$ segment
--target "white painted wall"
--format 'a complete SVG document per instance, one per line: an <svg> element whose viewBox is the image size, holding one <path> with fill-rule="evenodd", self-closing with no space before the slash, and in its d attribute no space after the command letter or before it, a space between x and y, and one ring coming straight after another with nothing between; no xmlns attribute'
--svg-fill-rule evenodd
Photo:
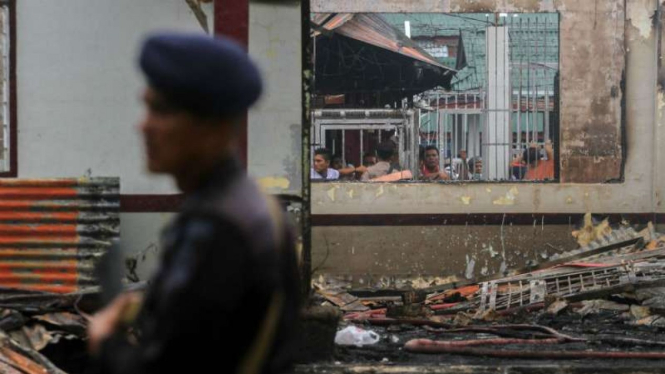
<svg viewBox="0 0 665 374"><path fill-rule="evenodd" d="M248 170L251 176L258 178L261 184L273 193L300 195L302 172L301 160L302 148L301 134L302 128L302 106L301 21L300 7L297 2L275 5L268 3L250 2L249 51L259 64L266 82L264 95L259 103L248 115Z"/></svg>
<svg viewBox="0 0 665 374"><path fill-rule="evenodd" d="M42 0L17 1L17 77L19 178L75 177L90 173L94 176L120 176L122 193L172 193L176 191L168 178L149 176L143 169L142 144L135 127L142 114L139 98L143 85L143 80L136 66L137 51L143 37L147 32L163 29L202 30L184 0L70 0L64 1ZM204 6L212 28L212 3Z"/></svg>
<svg viewBox="0 0 665 374"><path fill-rule="evenodd" d="M126 256L137 258L137 267L136 272L141 280L147 280L151 276L158 266L161 253L161 233L163 229L171 220L175 215L172 213L122 213L120 216L120 227L122 248Z"/></svg>

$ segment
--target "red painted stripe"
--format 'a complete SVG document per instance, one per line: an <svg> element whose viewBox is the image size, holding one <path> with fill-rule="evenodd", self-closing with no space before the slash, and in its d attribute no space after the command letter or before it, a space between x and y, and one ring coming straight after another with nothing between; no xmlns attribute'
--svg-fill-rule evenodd
<svg viewBox="0 0 665 374"><path fill-rule="evenodd" d="M249 39L249 0L215 0L214 5L214 16L215 34L222 35L235 39L247 48ZM243 165L247 166L247 116L245 113L241 123L242 129L239 144L240 158Z"/></svg>
<svg viewBox="0 0 665 374"><path fill-rule="evenodd" d="M172 195L120 195L120 208L122 212L177 212L184 201L184 195L180 194L176 194Z"/></svg>
<svg viewBox="0 0 665 374"><path fill-rule="evenodd" d="M561 225L576 224L582 221L585 213L545 213L541 214L525 213L515 213L505 214L501 213L443 214L312 214L312 226L435 226L470 225L533 225L534 221L538 225ZM594 216L609 218L611 223L617 223L625 220L631 223L646 223L650 221L658 221L660 214L648 213L630 213L622 214L614 213L608 214L594 213Z"/></svg>

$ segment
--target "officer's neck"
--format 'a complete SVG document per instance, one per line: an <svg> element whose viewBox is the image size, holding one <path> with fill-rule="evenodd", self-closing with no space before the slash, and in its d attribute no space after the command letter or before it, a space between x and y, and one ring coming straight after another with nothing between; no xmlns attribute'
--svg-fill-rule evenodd
<svg viewBox="0 0 665 374"><path fill-rule="evenodd" d="M230 154L226 154L215 157L211 157L191 163L187 168L173 174L178 188L185 194L190 193L198 189L208 178L214 171L216 167L233 156Z"/></svg>

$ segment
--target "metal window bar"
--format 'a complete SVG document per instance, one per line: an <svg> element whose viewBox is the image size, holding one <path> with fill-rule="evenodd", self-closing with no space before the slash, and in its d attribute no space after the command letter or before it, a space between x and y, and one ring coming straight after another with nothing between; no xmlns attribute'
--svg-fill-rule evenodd
<svg viewBox="0 0 665 374"><path fill-rule="evenodd" d="M511 70L517 78L513 89L515 104L513 110L511 122L516 126L514 135L515 143L512 148L516 156L520 155L534 142L540 150L545 141L551 139L550 116L553 101L554 81L558 67L558 56L554 54L550 56L550 51L557 51L557 42L551 43L550 38L559 34L555 22L553 27L547 14L544 18L532 15L528 17L520 16L518 20L513 19L510 23L511 53ZM523 179L524 167L520 167L512 173L518 179ZM527 152L527 158L531 156Z"/></svg>
<svg viewBox="0 0 665 374"><path fill-rule="evenodd" d="M9 43L10 38L9 23L9 8L5 5L0 8L0 17L2 24L2 40L1 42L2 54L2 85L1 89L2 91L2 138L0 157L0 171L9 171L10 159L10 151L11 144L10 139L9 92L9 71L10 67L9 56L10 48L14 48Z"/></svg>
<svg viewBox="0 0 665 374"><path fill-rule="evenodd" d="M359 160L359 165L361 165L363 164L364 151L364 137L363 135L365 131L364 130L360 130L359 132L360 140L360 146L359 144L360 150ZM358 165L354 165L357 166L359 166Z"/></svg>
<svg viewBox="0 0 665 374"><path fill-rule="evenodd" d="M550 90L549 83L549 72L547 68L543 69L545 86L544 87L544 140L546 141L550 139L549 130L549 94ZM544 37L543 56L542 61L547 63L547 56L548 48L547 43L549 36L549 19L545 17L545 24L543 33Z"/></svg>
<svg viewBox="0 0 665 374"><path fill-rule="evenodd" d="M316 147L325 147L333 150L333 155L340 155L345 165L351 160L361 165L366 148L364 143L370 138L369 134L378 131L379 144L382 139L382 131L393 131L399 140L398 149L400 157L400 164L405 168L415 172L418 154L413 150L417 148L415 121L415 111L410 110L356 109L345 109L343 110L315 110L312 115L314 129L312 143ZM358 140L358 147L352 152L359 152L352 154L347 152L356 146L351 145ZM352 143L347 151L347 140Z"/></svg>
<svg viewBox="0 0 665 374"><path fill-rule="evenodd" d="M522 154L533 140L539 143L550 138L550 127L551 95L554 86L550 79L555 78L550 70L557 70L558 56L553 57L549 55L551 48L557 49L557 42L551 43L550 36L557 33L557 25L551 26L548 17L543 20L540 15L531 15L497 18L495 24L508 27L508 40L493 38L495 50L502 50L500 43L504 43L508 49L508 55L498 53L488 56L499 67L490 72L496 80L502 62L507 61L508 77L502 78L508 81L507 105L497 102L501 98L488 96L486 79L482 82L478 92L464 91L457 93L437 89L422 95L424 101L433 107L425 111L418 109L419 129L427 128L429 134L399 131L405 140L406 154L417 160L419 143L435 144L440 151L439 168L445 170L447 164L457 175L461 175L459 160L455 160L462 149L467 149L468 159L485 156L483 173L487 179L489 166L494 167L493 174L500 179L514 175L520 180L525 169L521 167L513 173L513 157ZM487 127L488 121L502 121L505 115L508 121L508 133L497 139L497 129ZM366 133L362 132L360 145L362 154L371 147L367 142ZM482 45L477 46L474 40L467 45L471 51L482 50ZM342 138L342 153L346 153L346 133ZM338 136L333 146L339 149L340 140ZM473 73L471 81L483 76ZM497 169L504 167L509 169L507 174ZM380 129L378 137L380 143L383 137ZM465 30L463 34L475 32ZM483 149L490 152L484 155ZM470 172L475 168L471 165ZM474 115L473 120L468 115ZM345 156L345 162L350 162Z"/></svg>
<svg viewBox="0 0 665 374"><path fill-rule="evenodd" d="M438 149L440 153L442 149L442 134L443 132L441 126L441 117L440 98L438 90L437 89L436 98L436 120L437 126L436 124L437 132L437 139L436 143L437 149ZM439 168L441 169L442 165L441 161L440 159Z"/></svg>

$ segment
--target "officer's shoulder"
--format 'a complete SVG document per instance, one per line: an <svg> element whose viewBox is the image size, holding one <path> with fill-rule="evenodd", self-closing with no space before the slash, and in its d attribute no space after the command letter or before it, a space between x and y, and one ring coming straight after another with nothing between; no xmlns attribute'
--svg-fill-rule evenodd
<svg viewBox="0 0 665 374"><path fill-rule="evenodd" d="M262 193L256 182L251 179L246 177L242 177L237 179L226 188L215 195L210 208L214 209L216 213L222 216L229 223L238 225L242 228L252 229L258 224L263 224L270 219L269 197Z"/></svg>

